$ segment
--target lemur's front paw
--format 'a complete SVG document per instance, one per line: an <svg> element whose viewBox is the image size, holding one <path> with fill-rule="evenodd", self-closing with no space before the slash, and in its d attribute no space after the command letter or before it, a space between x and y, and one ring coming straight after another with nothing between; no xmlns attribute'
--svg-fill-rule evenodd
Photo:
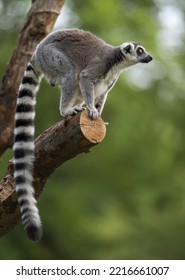
<svg viewBox="0 0 185 280"><path fill-rule="evenodd" d="M90 118L95 119L99 116L99 113L97 109L95 108L93 109L89 109L88 112L89 110L89 114Z"/></svg>

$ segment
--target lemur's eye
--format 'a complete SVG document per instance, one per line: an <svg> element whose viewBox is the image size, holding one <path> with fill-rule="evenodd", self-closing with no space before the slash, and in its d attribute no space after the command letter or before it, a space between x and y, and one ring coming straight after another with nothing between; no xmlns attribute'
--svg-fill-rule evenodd
<svg viewBox="0 0 185 280"><path fill-rule="evenodd" d="M137 51L139 54L143 54L144 51L140 46Z"/></svg>

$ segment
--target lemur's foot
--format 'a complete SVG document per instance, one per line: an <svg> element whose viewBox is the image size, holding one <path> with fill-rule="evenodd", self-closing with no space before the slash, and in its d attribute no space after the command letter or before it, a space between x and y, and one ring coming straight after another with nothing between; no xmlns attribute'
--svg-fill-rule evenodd
<svg viewBox="0 0 185 280"><path fill-rule="evenodd" d="M73 107L73 111L72 115L75 115L79 113L80 112L84 111L86 108L82 106L78 105L77 105Z"/></svg>
<svg viewBox="0 0 185 280"><path fill-rule="evenodd" d="M70 116L71 116L75 115L84 110L85 110L85 107L78 105L77 105L73 107L66 110L66 109L61 111L61 115L65 117Z"/></svg>

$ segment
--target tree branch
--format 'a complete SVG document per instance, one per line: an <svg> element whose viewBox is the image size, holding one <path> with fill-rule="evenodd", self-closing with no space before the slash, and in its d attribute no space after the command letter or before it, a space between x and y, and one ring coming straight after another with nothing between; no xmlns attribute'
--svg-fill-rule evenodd
<svg viewBox="0 0 185 280"><path fill-rule="evenodd" d="M48 178L53 172L55 169L66 161L84 152L89 152L90 148L91 148L99 143L104 139L106 131L105 125L102 119L99 117L95 120L90 119L86 110L81 113L73 117L70 117L56 124L47 130L36 139L35 144L35 152L34 183L35 192L37 197L40 195ZM4 177L0 182L0 236L4 235L20 222L20 214L15 191L15 185L13 177L13 165L12 160L9 163L7 171Z"/></svg>
<svg viewBox="0 0 185 280"><path fill-rule="evenodd" d="M27 15L24 25L19 34L17 42L16 47L10 60L7 66L5 73L3 77L2 82L0 89L0 155L1 156L8 147L9 149L12 145L12 134L14 123L14 116L16 104L16 100L18 92L18 88L22 79L23 73L30 58L38 43L51 31L56 20L64 3L64 0L36 0L32 1L32 5Z"/></svg>
<svg viewBox="0 0 185 280"><path fill-rule="evenodd" d="M20 32L15 50L5 72L0 90L0 153L0 157L6 149L12 147L12 133L14 125L14 115L16 103L16 99L18 92L18 88L22 78L24 70L36 46L51 30L65 0L52 1L48 0L32 0L32 6L27 16L24 26ZM69 117L53 126L47 130L36 139L35 144L34 182L36 197L40 195L49 176L53 173L56 168L68 160L83 152L89 152L90 148L101 142L105 136L106 130L104 122L100 117L95 120L90 119L86 110L81 113L73 117ZM10 160L4 177L0 182L0 236L4 235L20 222L20 215L15 188L15 184L13 176L13 161Z"/></svg>

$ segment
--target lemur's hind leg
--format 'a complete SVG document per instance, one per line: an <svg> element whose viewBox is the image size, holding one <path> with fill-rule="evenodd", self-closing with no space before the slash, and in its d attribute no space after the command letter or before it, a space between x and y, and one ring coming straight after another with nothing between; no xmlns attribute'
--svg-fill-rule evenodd
<svg viewBox="0 0 185 280"><path fill-rule="evenodd" d="M82 105L84 104L84 101L82 95L81 95L78 83L73 77L73 76L69 74L67 77L63 78L62 79L61 85L62 93L61 91L60 108L60 114L63 116L73 115L78 113L79 112L84 110L85 109Z"/></svg>

